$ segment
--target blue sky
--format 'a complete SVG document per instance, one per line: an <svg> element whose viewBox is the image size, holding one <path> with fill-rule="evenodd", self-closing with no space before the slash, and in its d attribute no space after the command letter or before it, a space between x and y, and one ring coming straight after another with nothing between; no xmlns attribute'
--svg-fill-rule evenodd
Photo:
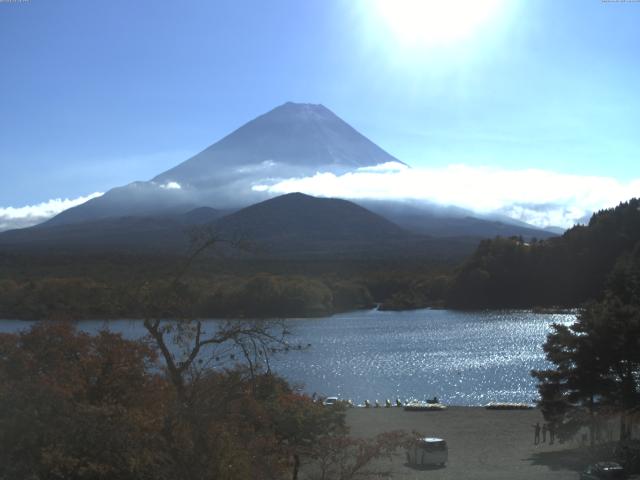
<svg viewBox="0 0 640 480"><path fill-rule="evenodd" d="M77 198L136 180L146 180L186 159L254 117L286 101L322 103L390 153L414 167L445 168L453 164L504 169L537 169L565 174L610 177L621 183L640 178L640 2L562 1L549 0L500 2L492 16L464 39L432 45L413 44L397 37L372 0L244 1L19 0L0 3L0 208L34 205L55 198Z"/></svg>

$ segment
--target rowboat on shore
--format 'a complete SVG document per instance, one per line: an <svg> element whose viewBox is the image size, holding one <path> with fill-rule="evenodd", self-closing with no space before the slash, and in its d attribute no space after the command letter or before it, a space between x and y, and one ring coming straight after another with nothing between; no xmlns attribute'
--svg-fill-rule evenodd
<svg viewBox="0 0 640 480"><path fill-rule="evenodd" d="M405 411L441 411L447 409L446 405L439 403L432 403L420 401L411 401L407 403L403 407Z"/></svg>
<svg viewBox="0 0 640 480"><path fill-rule="evenodd" d="M520 403L498 402L491 402L484 406L486 409L493 410L526 410L534 408L534 406L526 403Z"/></svg>

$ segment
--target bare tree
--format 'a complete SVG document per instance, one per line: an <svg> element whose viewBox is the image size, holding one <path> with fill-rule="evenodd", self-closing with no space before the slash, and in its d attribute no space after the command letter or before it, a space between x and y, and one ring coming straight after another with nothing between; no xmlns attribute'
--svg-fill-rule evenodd
<svg viewBox="0 0 640 480"><path fill-rule="evenodd" d="M315 480L363 480L390 476L390 472L382 466L379 460L386 459L390 462L397 450L408 443L413 437L401 431L393 431L380 434L372 439L356 439L346 435L328 436L322 437L313 445L309 454L310 465L309 477Z"/></svg>
<svg viewBox="0 0 640 480"><path fill-rule="evenodd" d="M222 246L240 251L252 251L256 247L242 237L225 238L209 227L191 230L191 248L183 264L167 284L158 288L152 288L149 283L143 285L140 294L144 308L144 326L165 363L168 377L175 389L179 400L184 403L189 401L186 387L189 381L200 377L205 370L235 363L243 362L252 376L262 369L270 372L269 356L289 348L286 337L289 333L284 322L280 320L228 320L206 325L190 313L195 299L185 279L196 261L206 253ZM172 318L161 318L168 313Z"/></svg>

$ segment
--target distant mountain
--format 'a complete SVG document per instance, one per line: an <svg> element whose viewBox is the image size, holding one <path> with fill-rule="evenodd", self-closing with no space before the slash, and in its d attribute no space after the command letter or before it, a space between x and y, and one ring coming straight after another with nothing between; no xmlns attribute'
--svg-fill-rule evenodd
<svg viewBox="0 0 640 480"><path fill-rule="evenodd" d="M370 211L349 201L331 198L318 198L298 193L284 195L250 206L219 220L216 224L217 230L226 235L240 234L251 240L267 245L271 249L280 251L295 248L317 248L324 249L328 246L359 244L363 245L367 244L372 245L406 238L410 235L397 225Z"/></svg>
<svg viewBox="0 0 640 480"><path fill-rule="evenodd" d="M185 187L193 186L208 189L214 186L223 187L236 180L246 178L249 173L259 173L270 178L277 177L286 178L313 173L319 170L340 174L360 168L390 162L403 163L376 145L322 105L300 104L288 102L249 122L221 140L185 162L155 177L152 181L158 184L176 182Z"/></svg>
<svg viewBox="0 0 640 480"><path fill-rule="evenodd" d="M329 198L317 198L299 193L292 193L264 201L231 213L203 207L182 214L136 217L113 217L69 224L39 226L0 233L0 250L7 252L95 253L114 252L174 254L184 253L190 245L190 233L206 226L224 239L243 240L252 245L249 255L287 257L327 256L333 258L344 256L371 259L408 257L427 258L443 262L457 261L472 252L481 238L476 237L442 238L412 234L390 221L352 202Z"/></svg>
<svg viewBox="0 0 640 480"><path fill-rule="evenodd" d="M476 217L471 211L456 207L448 207L422 202L411 202L364 200L357 203L384 217L410 232L418 234L439 237L454 237L465 236L483 238L521 236L528 240L533 238L542 239L555 236L557 232L540 229L525 223L516 221L512 223L481 218Z"/></svg>
<svg viewBox="0 0 640 480"><path fill-rule="evenodd" d="M196 226L209 225L221 236L229 239L241 237L259 246L261 251L303 251L310 250L323 251L348 250L355 247L366 250L383 243L407 238L409 234L393 223L351 202L338 199L318 198L298 193L293 193L270 199L231 213L205 207L196 208L185 213L153 216L135 216L111 217L68 224L44 225L0 233L0 247L18 249L45 249L76 251L160 251L178 253L185 251L189 245L189 230Z"/></svg>
<svg viewBox="0 0 640 480"><path fill-rule="evenodd" d="M402 163L369 140L322 105L299 104L288 102L254 119L193 157L148 181L136 182L110 190L105 195L63 212L49 221L51 225L77 222L109 217L156 215L160 213L182 213L198 206L209 206L217 208L239 208L269 197L253 188L261 183L299 176L312 175L319 171L340 174L360 168L390 162Z"/></svg>
<svg viewBox="0 0 640 480"><path fill-rule="evenodd" d="M0 233L0 248L5 251L47 251L71 253L81 251L85 252L108 251L159 253L177 253L186 251L189 245L189 231L195 227L213 223L227 212L206 207L202 207L180 214L169 214L154 216L134 216L112 217L67 224L47 224L24 229L14 230Z"/></svg>
<svg viewBox="0 0 640 480"><path fill-rule="evenodd" d="M222 218L215 224L216 230L226 237L238 236L254 242L262 254L290 257L327 256L334 258L338 256L365 258L371 261L393 258L431 259L440 262L456 262L470 253L481 239L477 237L439 238L411 233L385 218L353 202L332 198L318 198L299 193L292 193L261 202L238 211Z"/></svg>
<svg viewBox="0 0 640 480"><path fill-rule="evenodd" d="M283 179L329 172L338 175L358 169L391 162L402 163L366 138L322 105L286 103L249 122L193 157L148 181L135 182L112 190L79 206L67 210L37 227L0 234L0 246L39 248L126 249L176 250L185 245L185 230L194 225L211 223L233 211L237 212L224 218L217 226L229 235L243 230L249 238L271 244L273 248L325 250L355 249L360 243L364 252L372 245L390 244L403 238L415 245L418 237L464 237L464 251L473 240L499 235L547 238L553 234L530 226L480 219L464 209L415 203L371 201L361 202L362 207L342 200L316 198L300 194L286 195L271 200L261 186ZM435 248L438 241L431 239L428 243Z"/></svg>
<svg viewBox="0 0 640 480"><path fill-rule="evenodd" d="M566 231L566 229L561 227L553 226L549 226L544 228L545 231L551 233L551 234L560 235L564 234Z"/></svg>
<svg viewBox="0 0 640 480"><path fill-rule="evenodd" d="M209 207L198 207L183 214L176 217L178 221L185 225L192 225L209 224L228 214L232 213L232 211L224 210L219 210Z"/></svg>

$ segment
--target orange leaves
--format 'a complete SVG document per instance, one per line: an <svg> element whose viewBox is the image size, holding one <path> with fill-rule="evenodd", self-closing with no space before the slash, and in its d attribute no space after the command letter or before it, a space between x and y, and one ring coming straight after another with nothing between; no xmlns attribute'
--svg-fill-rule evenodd
<svg viewBox="0 0 640 480"><path fill-rule="evenodd" d="M143 344L122 339L119 335L104 333L92 336L76 331L72 324L60 323L42 323L24 333L0 336L0 376L4 388L0 392L0 478L39 478L40 473L55 474L60 478L84 479L117 478L145 478L137 473L152 471L157 456L149 454L157 447L164 412L152 400L164 394L167 385L158 376L149 372L148 365L155 360L155 353Z"/></svg>

